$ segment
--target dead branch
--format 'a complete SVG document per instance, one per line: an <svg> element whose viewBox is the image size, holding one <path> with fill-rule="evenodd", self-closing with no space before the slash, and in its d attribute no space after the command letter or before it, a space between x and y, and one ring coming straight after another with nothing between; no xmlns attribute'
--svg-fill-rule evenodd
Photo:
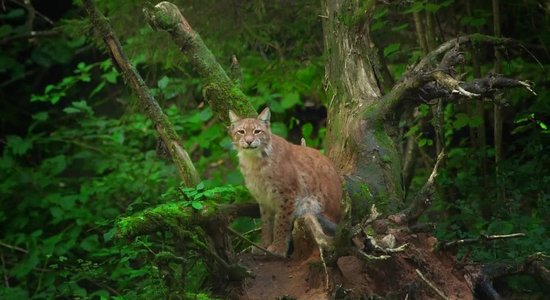
<svg viewBox="0 0 550 300"><path fill-rule="evenodd" d="M230 227L227 227L227 230L231 233L235 235L245 241L252 246L261 251L265 254L276 258L286 258L270 251L263 247L252 241L242 234L235 230Z"/></svg>
<svg viewBox="0 0 550 300"><path fill-rule="evenodd" d="M189 156L182 146L183 143L156 100L153 96L140 75L125 55L118 39L112 29L108 20L95 6L92 0L84 0L84 6L94 27L99 33L104 41L113 63L122 74L125 81L138 97L142 109L153 122L154 127L162 140L167 147L183 182L187 186L196 186L200 181L199 176Z"/></svg>
<svg viewBox="0 0 550 300"><path fill-rule="evenodd" d="M430 281L422 274L420 270L416 269L416 272L419 277L439 296L443 299L447 300L449 298L439 289Z"/></svg>
<svg viewBox="0 0 550 300"><path fill-rule="evenodd" d="M230 77L238 88L242 88L241 87L243 83L243 73L239 62L236 56L237 55L232 55L231 59L230 72Z"/></svg>
<svg viewBox="0 0 550 300"><path fill-rule="evenodd" d="M171 36L174 42L188 57L190 63L197 72L204 83L204 94L217 116L227 124L229 123L228 114L229 109L231 109L241 116L256 116L257 114L245 95L242 92L228 76L199 36L192 28L180 11L177 6L169 2L163 1L151 8L144 8L143 11L148 22L153 29L167 31Z"/></svg>
<svg viewBox="0 0 550 300"><path fill-rule="evenodd" d="M441 242L435 247L442 250L444 250L465 245L477 243L482 243L488 241L502 239L508 239L512 238L523 237L527 235L524 233L513 233L515 234L497 235L487 235L483 234L476 238L465 239L461 239L447 242Z"/></svg>
<svg viewBox="0 0 550 300"><path fill-rule="evenodd" d="M61 34L59 31L55 30L46 30L42 31L31 31L21 34L10 36L7 37L1 40L0 41L0 46L8 44L18 40L32 40L40 38L45 38L50 37L57 36Z"/></svg>
<svg viewBox="0 0 550 300"><path fill-rule="evenodd" d="M432 171L428 179L424 185L412 201L411 205L406 209L403 212L399 213L392 219L399 224L401 224L405 222L410 223L416 221L431 204L433 199L433 195L435 191L435 180L438 174L439 168L443 161L446 156L444 150L438 155L438 157Z"/></svg>
<svg viewBox="0 0 550 300"><path fill-rule="evenodd" d="M17 246L15 246L8 244L4 243L0 241L0 246L8 248L22 253L27 254L28 252L28 250L22 248Z"/></svg>
<svg viewBox="0 0 550 300"><path fill-rule="evenodd" d="M389 93L385 95L379 105L373 111L371 107L363 115L368 118L383 118L394 111L394 109L415 95L419 95L421 99L433 99L451 95L472 97L479 95L490 95L500 88L519 87L524 87L533 92L530 84L526 82L497 76L493 79L486 78L473 80L467 83L457 80L452 72L452 66L463 62L463 54L459 51L459 47L465 44L486 43L494 45L507 45L514 44L514 40L478 34L471 34L444 43L424 57L417 65L403 75L402 79L395 85ZM437 64L437 59L443 55L442 59ZM431 82L432 86L424 87ZM419 93L420 88L424 91Z"/></svg>

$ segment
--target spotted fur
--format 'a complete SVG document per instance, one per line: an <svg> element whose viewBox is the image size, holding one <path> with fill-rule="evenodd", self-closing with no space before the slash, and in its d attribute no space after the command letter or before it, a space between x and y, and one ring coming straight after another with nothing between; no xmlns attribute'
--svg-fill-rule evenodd
<svg viewBox="0 0 550 300"><path fill-rule="evenodd" d="M342 190L340 178L331 161L317 150L305 146L292 144L280 137L271 133L270 126L270 112L267 107L257 118L240 118L234 113L230 111L229 115L231 121L230 132L234 146L238 151L240 167L247 187L260 206L262 225L262 245L272 252L281 255L286 255L291 237L292 227L294 219L306 214L319 215L331 222L336 223L340 220L340 207Z"/></svg>

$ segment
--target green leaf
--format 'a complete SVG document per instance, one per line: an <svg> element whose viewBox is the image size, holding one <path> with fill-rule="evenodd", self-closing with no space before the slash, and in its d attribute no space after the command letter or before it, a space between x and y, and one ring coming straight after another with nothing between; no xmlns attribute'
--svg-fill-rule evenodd
<svg viewBox="0 0 550 300"><path fill-rule="evenodd" d="M196 190L204 190L205 187L204 182L200 182L196 187Z"/></svg>
<svg viewBox="0 0 550 300"><path fill-rule="evenodd" d="M313 131L313 125L311 123L307 123L302 126L302 134L304 138L308 139L311 135Z"/></svg>
<svg viewBox="0 0 550 300"><path fill-rule="evenodd" d="M103 234L103 240L106 242L110 241L115 235L116 237L117 231L118 233L117 228L111 228L110 230Z"/></svg>
<svg viewBox="0 0 550 300"><path fill-rule="evenodd" d="M80 247L86 251L91 252L96 251L99 247L100 246L99 243L97 236L98 235L92 235L87 237L80 243Z"/></svg>
<svg viewBox="0 0 550 300"><path fill-rule="evenodd" d="M121 130L117 130L112 133L111 138L114 142L121 145L124 143L125 139L125 135L122 129Z"/></svg>
<svg viewBox="0 0 550 300"><path fill-rule="evenodd" d="M51 208L49 209L51 214L55 219L59 219L64 213L64 212L60 207L54 206L53 207L49 207Z"/></svg>
<svg viewBox="0 0 550 300"><path fill-rule="evenodd" d="M199 210L203 209L203 207L204 207L202 203L198 201L192 201L191 205L194 209Z"/></svg>
<svg viewBox="0 0 550 300"><path fill-rule="evenodd" d="M25 259L20 263L13 268L10 273L14 276L19 279L21 279L25 277L37 266L39 262L38 253L36 250L31 250L27 255Z"/></svg>
<svg viewBox="0 0 550 300"><path fill-rule="evenodd" d="M170 78L166 76L163 76L159 81L158 79L157 86L161 89L163 89L167 87L170 81Z"/></svg>
<svg viewBox="0 0 550 300"><path fill-rule="evenodd" d="M49 116L48 112L40 112L33 115L32 118L37 121L45 121L47 120Z"/></svg>
<svg viewBox="0 0 550 300"><path fill-rule="evenodd" d="M82 111L78 109L73 107L66 107L68 108L64 108L63 111L68 114L82 113L80 112Z"/></svg>
<svg viewBox="0 0 550 300"><path fill-rule="evenodd" d="M437 12L441 7L441 5L439 4L428 2L430 3L427 3L425 8L427 12Z"/></svg>
<svg viewBox="0 0 550 300"><path fill-rule="evenodd" d="M275 122L271 123L271 129L273 133L279 136L286 138L288 134L287 126L284 123L280 122Z"/></svg>
<svg viewBox="0 0 550 300"><path fill-rule="evenodd" d="M409 24L407 23L403 23L405 24L402 24L398 26L392 28L391 31L395 32L399 32L404 30L404 29L408 28Z"/></svg>
<svg viewBox="0 0 550 300"><path fill-rule="evenodd" d="M41 169L45 172L50 175L56 175L62 172L66 168L67 164L66 158L65 155L61 154L54 157L49 158L44 160L41 165Z"/></svg>
<svg viewBox="0 0 550 300"><path fill-rule="evenodd" d="M15 155L23 155L27 153L27 151L31 149L33 144L31 139L24 139L18 136L14 135L10 135L5 139L7 140L6 144L8 149L11 149L11 152Z"/></svg>
<svg viewBox="0 0 550 300"><path fill-rule="evenodd" d="M384 56L387 57L391 55L392 54L396 53L400 48L400 43L393 43L384 48Z"/></svg>
<svg viewBox="0 0 550 300"><path fill-rule="evenodd" d="M117 72L113 70L112 72L106 73L101 76L108 82L112 84L115 84L117 81L118 74Z"/></svg>
<svg viewBox="0 0 550 300"><path fill-rule="evenodd" d="M294 92L292 92L284 95L281 101L281 105L284 109L288 109L292 107L300 102L300 96L298 93Z"/></svg>
<svg viewBox="0 0 550 300"><path fill-rule="evenodd" d="M456 120L453 123L453 127L456 129L460 129L468 125L470 121L468 115L464 113L459 113L455 115Z"/></svg>

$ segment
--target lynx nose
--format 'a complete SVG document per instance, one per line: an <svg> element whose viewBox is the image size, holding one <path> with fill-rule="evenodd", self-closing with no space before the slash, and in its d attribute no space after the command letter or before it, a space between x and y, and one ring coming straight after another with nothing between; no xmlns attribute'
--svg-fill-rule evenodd
<svg viewBox="0 0 550 300"><path fill-rule="evenodd" d="M254 139L253 137L245 137L245 139L244 139L247 144L250 145L253 143Z"/></svg>

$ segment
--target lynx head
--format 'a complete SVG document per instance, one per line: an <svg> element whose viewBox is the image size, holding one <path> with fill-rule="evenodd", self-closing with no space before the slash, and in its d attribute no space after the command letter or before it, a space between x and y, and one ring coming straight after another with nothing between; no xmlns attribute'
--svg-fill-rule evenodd
<svg viewBox="0 0 550 300"><path fill-rule="evenodd" d="M270 116L270 112L269 108L265 108L258 116L257 118L239 118L233 111L229 111L229 116L231 123L229 130L234 146L239 152L248 151L260 153L263 151L270 151L271 145Z"/></svg>

